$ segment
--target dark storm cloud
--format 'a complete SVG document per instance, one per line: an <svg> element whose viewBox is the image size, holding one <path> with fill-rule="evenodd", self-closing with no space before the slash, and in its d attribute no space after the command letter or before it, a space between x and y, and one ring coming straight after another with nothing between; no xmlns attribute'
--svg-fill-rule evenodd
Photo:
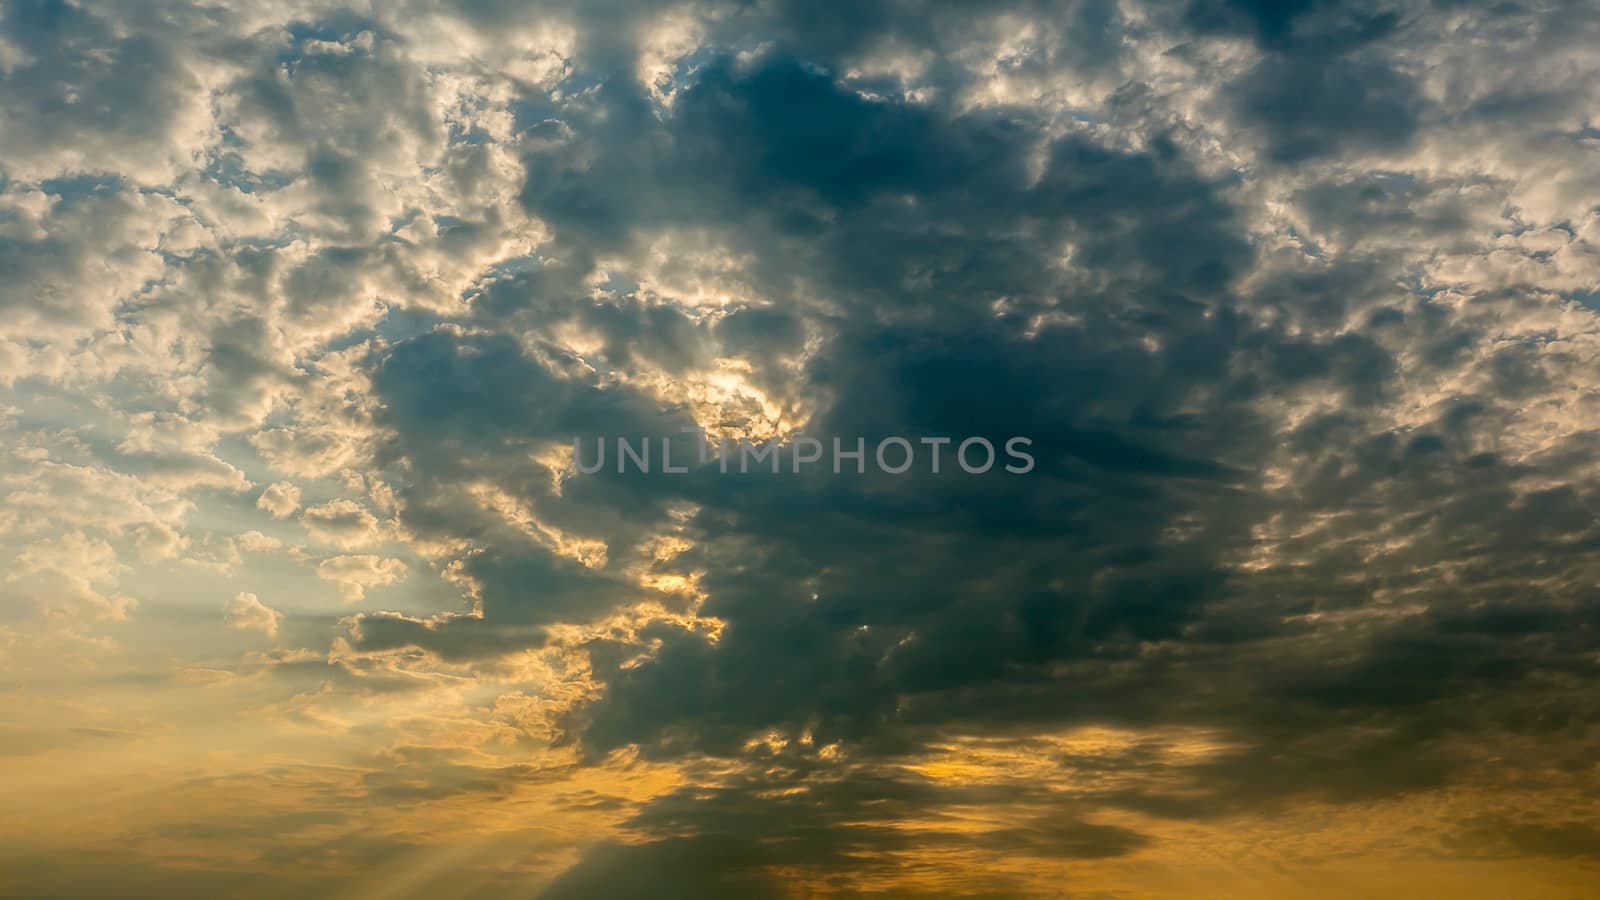
<svg viewBox="0 0 1600 900"><path fill-rule="evenodd" d="M1199 33L1235 33L1250 35L1263 47L1276 50L1337 49L1364 42L1391 32L1407 12L1404 4L1357 2L1338 0L1191 0L1184 10L1184 23Z"/></svg>
<svg viewBox="0 0 1600 900"><path fill-rule="evenodd" d="M1425 105L1413 79L1383 62L1301 53L1282 56L1269 56L1233 86L1236 112L1245 123L1265 132L1270 158L1280 162L1296 162L1362 150L1390 151L1404 148L1416 131Z"/></svg>
<svg viewBox="0 0 1600 900"><path fill-rule="evenodd" d="M609 389L598 384L593 374L576 368L577 362L554 347L543 360L529 356L510 336L469 334L440 330L405 341L384 353L374 381L384 399L383 422L410 436L432 427L437 440L462 442L447 449L468 453L473 449L462 440L470 435L484 454L498 453L509 443L525 443L540 439L566 440L570 435L584 433L662 434L685 422L647 405L646 399L622 389ZM449 459L442 454L434 463L445 465ZM418 452L436 449L423 445Z"/></svg>
<svg viewBox="0 0 1600 900"><path fill-rule="evenodd" d="M1553 749L1577 745L1598 714L1579 686L1594 679L1594 491L1570 485L1527 491L1530 481L1559 482L1594 450L1577 437L1544 462L1505 465L1491 446L1515 406L1552 389L1551 356L1525 344L1473 358L1486 326L1401 285L1399 241L1446 242L1476 214L1448 185L1370 175L1310 180L1291 200L1310 227L1352 249L1289 264L1253 245L1236 175L1204 175L1183 135L1156 124L1136 147L1057 127L1034 111L866 98L825 65L891 31L899 41L942 41L937 8L927 22L863 5L847 30L771 20L790 40L745 60L709 54L662 109L632 80L611 76L557 104L529 103L520 203L552 228L559 252L472 298L474 329L580 327L600 340L582 361L551 345L444 328L379 350L374 375L393 460L406 459L403 523L421 536L470 538L485 548L462 565L481 590L482 619L363 618L356 643L367 650L417 645L461 661L538 643L538 626L591 620L634 599L621 580L629 546L690 503L681 569L697 571L718 636L664 622L586 646L604 695L567 716L568 737L595 758L633 744L649 759L741 758L750 739L772 729L846 747L868 764L797 786L796 801L770 799L782 778L683 791L647 805L627 825L644 844L601 845L551 887L548 896L606 896L632 884L708 897L769 894L774 866L845 872L865 854L896 852L906 836L870 823L934 815L957 798L888 778L872 764L913 758L942 736L1095 725L1219 727L1235 744L1206 761L1164 767L1171 783L1109 790L1073 802L1196 819L1284 809L1293 801L1366 802L1493 775L1471 736L1546 736ZM816 403L815 435L1030 435L1040 465L1029 477L717 477L577 479L557 496L531 452L589 434L674 434L688 415L601 373L643 367L682 375L721 357L749 358L766 383ZM1395 14L1310 4L1193 4L1181 18L1199 35L1250 34L1261 54L1221 95L1277 163L1308 163L1407 148L1430 115L1415 79L1388 49L1406 23ZM721 316L696 317L614 279L591 291L601 256L636 253L656 232L697 228L751 262L744 277L769 303L738 296ZM1137 852L1145 836L1085 820L1059 798L1028 797L1039 818L983 837L995 852L1088 859ZM619 555L592 570L484 521L458 487L491 480L576 537L604 538ZM1480 371L1488 388L1404 429L1378 415L1415 387L1405 366ZM1270 412L1307 395L1331 398L1329 408L1281 428ZM821 336L796 375L771 364ZM1266 489L1267 465L1286 466L1293 492Z"/></svg>
<svg viewBox="0 0 1600 900"><path fill-rule="evenodd" d="M1242 239L1226 227L1233 213L1216 198L1216 188L1191 174L1173 142L1159 135L1149 152L1119 154L1075 134L1051 142L1028 111L1000 109L955 116L948 110L865 99L804 60L776 56L743 71L726 59L702 67L663 123L659 123L635 85L609 80L593 97L577 103L571 120L537 126L555 138L531 155L524 203L585 245L611 246L638 229L662 224L725 227L737 247L754 250L761 275L780 289L784 279L814 276L842 301L929 303L933 294L952 306L942 315L979 314L998 296L1051 289L1054 276L1046 270L1064 240L1082 241L1082 263L1117 277L1164 276L1167 297L1214 290L1248 258ZM1039 149L1047 156L1042 180L1033 180L1027 169Z"/></svg>
<svg viewBox="0 0 1600 900"><path fill-rule="evenodd" d="M557 504L549 469L528 455L595 435L678 435L690 420L660 409L622 388L603 388L592 374L552 347L543 359L531 357L511 338L437 330L384 351L373 381L386 402L380 420L401 439L392 449L418 467L421 477L407 481L405 525L426 539L470 536L487 547L463 560L459 573L472 580L483 618L448 616L430 623L399 616L368 616L361 619L352 637L359 650L380 650L410 645L426 647L452 659L508 652L542 644L540 626L558 622L587 621L642 598L641 590L616 574L626 557L615 558L611 569L596 570L558 554L491 516L459 491L459 484L490 478L520 499L539 501L551 524L619 536L641 533L666 516L662 501L631 491L618 496L597 483L600 503L581 506Z"/></svg>
<svg viewBox="0 0 1600 900"><path fill-rule="evenodd" d="M1043 453L1038 474L1029 481L905 479L871 491L850 480L656 480L647 487L702 506L692 525L711 598L705 611L731 623L718 645L668 630L656 661L616 676L588 734L602 748L668 728L732 747L752 728L822 716L823 729L866 738L904 691L938 690L1017 677L1095 644L1173 638L1224 581L1215 560L1219 540L1245 521L1219 514L1213 538L1188 546L1163 540L1160 531L1210 497L1233 497L1250 472L1251 386L1235 384L1224 363L1237 344L1268 339L1235 313L1210 314L1207 307L1249 254L1216 187L1188 171L1176 147L1160 141L1151 152L1116 153L1074 136L1047 144L1044 175L1030 183L1021 170L1032 126L1005 114L944 121L925 110L865 101L795 61L778 57L744 74L716 65L682 96L659 137L649 125L613 153L603 144L552 183L534 168L525 199L555 223L620 241L679 208L620 201L641 191L639 160L695 177L674 187L702 197L679 214L697 223L724 197L746 200L729 214L767 218L730 239L759 252L758 238L792 242L812 268L781 270L782 258L760 252L775 292L796 277L814 281L836 299L818 318L833 336L805 373L811 392L835 398L815 424L818 434L1028 434ZM1073 299L1069 309L1089 321L1025 334L1029 317L1061 305L1059 277L1045 262L1058 240L1077 240L1084 263L1108 273L1129 292ZM641 330L633 314L584 319L609 337L601 356L614 365ZM732 351L767 334L733 325L764 314L781 336L794 314L749 310L724 320L716 334ZM528 284L525 314L503 297L481 307L483 314L547 316L571 302ZM1327 372L1361 383L1371 367L1341 360L1359 352L1308 345L1303 352L1328 354ZM540 414L508 409L482 415L479 437L541 421ZM601 121L629 120L643 103L619 85ZM991 302L1008 285L1020 293L1017 313L995 315ZM523 396L556 398L570 387L529 380ZM513 382L497 377L483 389L512 403ZM429 406L479 416L465 397ZM824 215L833 223L826 232L794 217ZM436 371L423 381L441 387L455 380ZM569 500L602 490L582 481ZM1186 410L1203 388L1210 408ZM1153 334L1163 346L1154 352L1140 342Z"/></svg>
<svg viewBox="0 0 1600 900"><path fill-rule="evenodd" d="M1268 158L1287 164L1366 151L1393 151L1405 147L1416 132L1427 107L1413 76L1399 67L1395 56L1372 47L1375 42L1391 39L1417 15L1404 4L1343 3L1295 0L1288 2L1256 2L1252 0L1194 0L1185 11L1184 22L1202 34L1242 34L1251 36L1264 51L1256 63L1224 91L1241 122L1266 137Z"/></svg>
<svg viewBox="0 0 1600 900"><path fill-rule="evenodd" d="M54 168L63 152L84 158L89 172L144 171L149 165L162 163L166 142L195 97L197 84L169 45L150 33L124 33L93 12L56 0L28 0L7 4L0 22L0 34L14 46L39 50L20 65L6 65L0 76L0 121L5 124L0 143L10 158L0 172L16 178L16 169Z"/></svg>
<svg viewBox="0 0 1600 900"><path fill-rule="evenodd" d="M1172 417L1192 377L1218 377L1213 346L1234 340L1241 323L1206 318L1198 298L1210 296L1247 254L1241 239L1221 229L1231 214L1166 145L1151 154L1118 155L1073 138L1054 144L1043 179L1030 187L1020 171L1028 133L1004 117L947 123L903 105L868 103L794 61L778 59L742 76L717 66L681 99L664 135L642 134L559 178L554 196L536 167L529 180L535 210L566 228L597 228L585 210L624 209L632 218L603 217L605 231L620 240L670 210L620 201L646 189L634 164L642 154L693 180L679 187L709 199L671 209L698 221L724 196L778 222L761 223L759 235L803 242L819 270L773 272L774 282L802 277L826 284L844 307L824 317L836 338L808 370L813 389L842 397L818 423L818 434L947 434L1030 435L1050 455L1042 468L1060 486L905 484L865 505L843 481L790 489L692 477L684 485L658 480L647 489L710 506L700 519L731 535L790 528L775 551L824 569L830 553L864 556L825 585L841 610L818 637L829 644L883 607L943 605L873 596L874 553L899 552L911 567L934 546L967 541L1003 558L1008 538L1021 533L1042 544L1067 529L1093 529L1102 468L1132 485L1145 480L1150 530L1169 514L1152 473L1203 483L1242 478L1241 470L1176 451L1175 433L1201 443L1208 439L1196 422ZM437 333L394 349L375 382L411 456L466 435L425 470L433 476L484 455L504 478L500 442L617 434L668 434L682 424L638 408L637 399L538 367L512 344ZM503 284L475 304L481 315L578 321L606 336L599 355L610 365L625 365L640 354L672 369L693 361L704 338L680 314L622 299L600 306L559 295L562 284L541 279ZM1096 314L1098 331L1051 328L1030 341L1021 314L996 318L987 305L1004 278L1043 304L1054 284L1040 257L1065 234L1079 235L1089 260L1139 284L1161 283L1148 311L1112 309ZM715 334L727 351L759 355L765 342L796 342L794 314L751 308L721 320ZM636 520L650 499L605 480L578 483L572 499L628 500ZM829 237L783 213L787 201L827 211L841 236ZM1164 324L1172 353L1154 359L1134 342ZM1139 613L1151 635L1171 630L1159 599ZM809 548L818 516L837 519L837 542ZM915 532L948 509L959 510L949 532L922 539ZM882 329L872 319L885 314L928 318L914 330ZM619 85L622 98L601 117L612 124L643 102ZM908 214L880 194L925 197L929 207ZM917 269L940 270L930 290L906 284ZM1099 600L1113 619L1129 583ZM906 623L891 613L885 638L903 639ZM407 510L413 527L427 527L425 504ZM1156 254L1181 236L1192 254ZM1178 575L1182 584L1216 583L1216 575ZM990 211L997 196L1013 204L1009 214ZM1218 414L1231 421L1243 414L1225 402ZM1036 577L1020 559L1012 579ZM976 576L948 573L949 584L966 584ZM822 133L784 118L827 124ZM1027 640L1049 646L1057 638L1042 633ZM1118 628L1091 615L1090 628ZM769 111L787 97L784 117ZM1005 666L999 654L980 665ZM959 235L929 234L944 225Z"/></svg>

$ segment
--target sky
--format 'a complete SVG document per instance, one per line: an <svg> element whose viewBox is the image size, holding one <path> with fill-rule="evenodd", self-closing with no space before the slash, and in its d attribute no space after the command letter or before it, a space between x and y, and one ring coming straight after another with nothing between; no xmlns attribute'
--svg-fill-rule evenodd
<svg viewBox="0 0 1600 900"><path fill-rule="evenodd" d="M1600 891L1600 11L1595 1L861 0L234 2L4 0L0 24L0 896L22 898L667 898L1582 898ZM792 466L801 436L876 444L903 436L919 456L905 473ZM932 469L924 437L1030 440L1028 471ZM671 440L689 472L580 470L575 447L616 438ZM695 430L721 440L779 441L780 471L722 472L684 444Z"/></svg>

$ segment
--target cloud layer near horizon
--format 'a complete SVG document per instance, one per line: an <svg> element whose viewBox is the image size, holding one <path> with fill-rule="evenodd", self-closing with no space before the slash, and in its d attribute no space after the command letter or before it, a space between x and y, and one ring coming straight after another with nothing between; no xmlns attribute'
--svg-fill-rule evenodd
<svg viewBox="0 0 1600 900"><path fill-rule="evenodd" d="M0 689L0 752L13 770L0 871L19 896L461 897L1576 896L1596 877L1600 555L1600 8L1582 3L864 2L828 12L794 2L30 3L6 3L0 23ZM1037 465L1028 475L902 474L576 474L575 437L671 435L696 427L732 437L1030 436Z"/></svg>

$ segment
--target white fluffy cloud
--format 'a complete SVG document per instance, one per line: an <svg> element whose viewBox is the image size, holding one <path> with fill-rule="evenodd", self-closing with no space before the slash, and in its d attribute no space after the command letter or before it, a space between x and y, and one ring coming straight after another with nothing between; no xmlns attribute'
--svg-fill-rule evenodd
<svg viewBox="0 0 1600 900"><path fill-rule="evenodd" d="M135 599L115 592L119 567L117 554L110 544L76 531L70 531L59 536L35 541L21 548L9 565L2 591L43 619L60 621L73 626L125 620L137 604Z"/></svg>
<svg viewBox="0 0 1600 900"><path fill-rule="evenodd" d="M267 606L253 593L241 592L224 604L223 617L224 622L229 628L242 631L251 630L260 632L269 637L277 637L279 624L283 617L282 613Z"/></svg>
<svg viewBox="0 0 1600 900"><path fill-rule="evenodd" d="M275 518L282 519L292 515L300 508L300 490L294 485L287 482L279 482L268 486L257 499L257 507L266 511Z"/></svg>
<svg viewBox="0 0 1600 900"><path fill-rule="evenodd" d="M362 505L350 499L339 499L305 509L299 520L310 535L320 541L346 548L354 548L375 542L380 537L380 524L376 517Z"/></svg>
<svg viewBox="0 0 1600 900"><path fill-rule="evenodd" d="M337 585L344 601L354 603L365 599L366 590L398 584L408 576L408 568L403 561L370 554L338 556L326 559L318 564L316 573L319 578Z"/></svg>

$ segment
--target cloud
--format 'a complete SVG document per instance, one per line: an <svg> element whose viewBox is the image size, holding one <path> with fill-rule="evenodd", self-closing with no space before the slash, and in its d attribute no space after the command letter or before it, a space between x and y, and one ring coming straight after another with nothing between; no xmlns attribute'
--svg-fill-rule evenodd
<svg viewBox="0 0 1600 900"><path fill-rule="evenodd" d="M174 177L194 163L192 155L211 137L202 84L186 64L181 47L142 30L129 33L100 11L65 4L30 3L8 8L3 23L7 46L16 48L4 68L4 93L0 95L0 121L4 121L4 150L10 169L28 180L86 172L118 172L159 183ZM61 53L36 52L43 46L60 46Z"/></svg>
<svg viewBox="0 0 1600 900"><path fill-rule="evenodd" d="M249 895L287 871L307 896L348 892L351 871L375 894L444 886L461 895L902 896L1140 895L1179 890L1148 873L1184 871L1221 893L1294 893L1307 873L1378 896L1367 865L1417 884L1564 896L1590 876L1597 615L1600 228L1592 6L1224 0L857 4L823 17L809 3L414 3L394 8L14 2L0 16L0 641L7 673L47 672L59 712L28 707L32 690L0 691L21 763L30 832L0 835L38 856L18 891L42 896L131 891ZM742 437L1029 436L1032 473L866 475L577 472L575 439L678 437L696 428ZM150 747L86 769L153 782L172 801L85 824L61 814L106 791L26 750L69 745L64 715L94 734L160 729L180 785L142 767ZM228 627L275 639L229 659ZM1245 863L1212 878L1193 842ZM300 599L289 620L237 586ZM391 611L347 608L402 582ZM227 824L192 811L246 810Z"/></svg>
<svg viewBox="0 0 1600 900"><path fill-rule="evenodd" d="M11 562L2 589L12 602L44 619L63 620L74 627L108 621L124 621L138 604L134 598L114 592L118 568L116 550L106 541L89 537L82 532L70 531L58 537L38 540L22 547Z"/></svg>
<svg viewBox="0 0 1600 900"><path fill-rule="evenodd" d="M318 577L339 586L342 599L348 602L358 602L364 599L366 590L388 586L402 582L408 576L408 567L400 560L367 554L335 556L324 560L317 565L316 572Z"/></svg>
<svg viewBox="0 0 1600 900"><path fill-rule="evenodd" d="M257 507L267 511L275 518L286 518L298 510L300 505L300 491L295 485L285 482L279 482L266 487L257 500Z"/></svg>
<svg viewBox="0 0 1600 900"><path fill-rule="evenodd" d="M267 606L253 593L241 592L224 605L224 621L227 626L235 630L258 630L269 637L277 637L282 613Z"/></svg>
<svg viewBox="0 0 1600 900"><path fill-rule="evenodd" d="M248 552L259 553L267 553L274 552L284 549L284 543L278 539L253 530L244 533L239 536L239 544L242 549Z"/></svg>
<svg viewBox="0 0 1600 900"><path fill-rule="evenodd" d="M304 509L299 520L309 534L317 540L347 548L370 544L379 537L379 522L371 513L358 503L347 499L341 499Z"/></svg>

